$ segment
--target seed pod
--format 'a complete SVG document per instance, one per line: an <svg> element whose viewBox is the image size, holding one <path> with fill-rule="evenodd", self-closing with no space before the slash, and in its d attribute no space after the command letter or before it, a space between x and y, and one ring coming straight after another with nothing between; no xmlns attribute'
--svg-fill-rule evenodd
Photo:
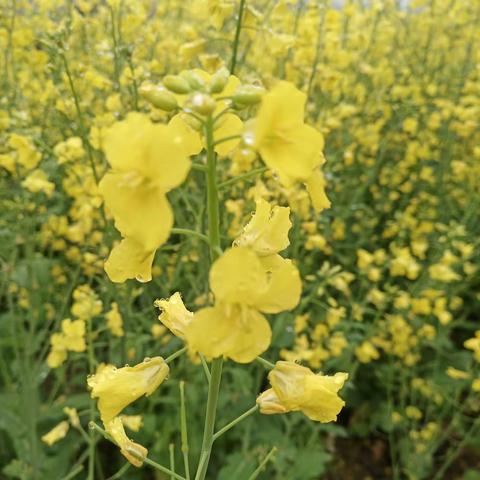
<svg viewBox="0 0 480 480"><path fill-rule="evenodd" d="M239 87L234 94L232 98L236 106L241 108L247 106L253 105L259 102L261 98L265 91L262 87L251 85L245 85Z"/></svg>
<svg viewBox="0 0 480 480"><path fill-rule="evenodd" d="M175 96L170 92L160 87L146 85L141 87L140 92L141 96L156 108L166 111L171 111L177 108L178 105Z"/></svg>
<svg viewBox="0 0 480 480"><path fill-rule="evenodd" d="M209 89L210 93L215 94L221 93L224 89L228 81L230 74L229 69L222 67L211 77Z"/></svg>
<svg viewBox="0 0 480 480"><path fill-rule="evenodd" d="M180 76L176 75L166 75L163 80L163 84L166 88L172 92L179 94L186 94L190 92L190 85L188 81Z"/></svg>

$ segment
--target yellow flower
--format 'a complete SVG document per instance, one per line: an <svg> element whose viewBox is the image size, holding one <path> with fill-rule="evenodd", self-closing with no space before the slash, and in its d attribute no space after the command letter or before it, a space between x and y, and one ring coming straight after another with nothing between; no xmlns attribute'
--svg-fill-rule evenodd
<svg viewBox="0 0 480 480"><path fill-rule="evenodd" d="M330 203L325 194L325 180L319 168L325 161L322 151L324 146L323 135L312 127L304 123L304 108L306 100L306 95L289 82L281 81L268 93L264 95L255 121L252 137L247 133L246 142L253 144L260 154L265 163L277 174L282 185L289 187L297 183L305 183L314 207L318 212L329 207Z"/></svg>
<svg viewBox="0 0 480 480"><path fill-rule="evenodd" d="M41 192L45 193L47 197L51 197L55 188L55 183L48 181L48 177L44 171L40 169L35 169L21 182L22 186L27 190L33 193Z"/></svg>
<svg viewBox="0 0 480 480"><path fill-rule="evenodd" d="M41 437L42 441L49 446L51 446L58 441L65 437L69 429L69 425L68 421L62 421L46 434Z"/></svg>
<svg viewBox="0 0 480 480"><path fill-rule="evenodd" d="M278 361L274 369L269 372L269 378L272 388L262 393L256 400L261 412L265 414L284 413L290 411L301 411L311 419L324 423L335 421L345 402L338 396L338 392L343 386L348 374L339 372L332 376L326 376L314 373L309 369L293 362Z"/></svg>
<svg viewBox="0 0 480 480"><path fill-rule="evenodd" d="M116 417L105 424L106 432L114 439L115 443L119 446L121 454L133 465L137 467L141 467L143 463L143 459L147 457L148 453L147 449L141 445L134 442L128 438L125 432L121 417Z"/></svg>
<svg viewBox="0 0 480 480"><path fill-rule="evenodd" d="M289 218L290 208L276 206L271 207L269 203L262 199L256 200L256 211L253 217L250 221L244 228L242 233L234 242L235 246L251 247L259 256L265 256L274 254L285 249L290 244L288 234L292 224Z"/></svg>
<svg viewBox="0 0 480 480"><path fill-rule="evenodd" d="M140 243L130 238L123 238L112 250L107 260L104 265L104 269L112 282L121 283L129 279L134 278L141 282L147 282L151 280L152 276L152 265L155 253L155 249L149 252L144 250Z"/></svg>
<svg viewBox="0 0 480 480"><path fill-rule="evenodd" d="M158 299L154 302L154 305L162 310L162 312L158 318L173 334L182 339L185 339L185 332L188 326L191 322L194 314L186 309L179 292L175 292L168 300Z"/></svg>
<svg viewBox="0 0 480 480"><path fill-rule="evenodd" d="M446 374L451 378L460 380L467 379L471 376L470 375L469 373L461 370L459 370L453 367L448 367L446 371Z"/></svg>
<svg viewBox="0 0 480 480"><path fill-rule="evenodd" d="M216 301L215 306L202 309L194 314L194 319L187 327L185 333L188 344L194 351L198 351L211 358L224 355L240 363L248 363L268 348L271 338L270 325L262 313L276 313L294 308L298 303L301 290L301 284L298 271L291 261L276 255L265 257L259 257L250 248L236 247L226 251L212 266L210 273L210 285Z"/></svg>
<svg viewBox="0 0 480 480"><path fill-rule="evenodd" d="M51 368L57 368L63 364L67 358L67 350L65 344L65 336L61 333L54 333L50 338L51 349L47 358L47 365Z"/></svg>
<svg viewBox="0 0 480 480"><path fill-rule="evenodd" d="M85 351L86 347L85 340L85 322L82 320L78 320L64 319L62 322L62 330L64 337L64 344L67 350L77 352L81 352Z"/></svg>
<svg viewBox="0 0 480 480"><path fill-rule="evenodd" d="M41 154L37 152L31 140L24 136L14 133L9 137L8 145L16 151L16 161L22 166L28 169L32 169L37 166L41 159Z"/></svg>
<svg viewBox="0 0 480 480"><path fill-rule="evenodd" d="M133 244L137 250L142 250L145 255L137 254L136 259L148 258L169 236L173 223L173 213L166 196L167 192L181 184L185 179L190 168L190 161L188 157L192 154L191 148L185 140L185 134L183 130L170 125L152 124L147 116L137 113L130 113L126 119L113 125L107 135L104 145L107 160L112 168L102 179L99 185L99 190L115 220L115 225L122 235L134 243L128 244L131 249ZM121 277L134 270L131 259L124 268L114 263L115 278ZM145 278L150 276L148 262L144 261L137 270L142 270ZM117 253L115 260L120 259Z"/></svg>
<svg viewBox="0 0 480 480"><path fill-rule="evenodd" d="M78 428L80 426L80 422L77 410L74 408L68 407L64 407L63 412L67 415L68 415L70 423L74 428Z"/></svg>
<svg viewBox="0 0 480 480"><path fill-rule="evenodd" d="M150 359L146 359L141 363L133 367L127 366L118 369L111 365L107 365L98 373L88 378L87 383L91 390L91 394L92 398L98 398L98 406L102 420L105 425L121 412L126 406L135 401L143 395L148 396L152 394L166 378L169 372L169 367L161 357L155 357Z"/></svg>
<svg viewBox="0 0 480 480"><path fill-rule="evenodd" d="M118 308L118 304L116 302L112 302L111 307L111 311L107 312L105 316L107 320L107 326L111 332L113 336L121 337L124 335L123 324L123 320Z"/></svg>

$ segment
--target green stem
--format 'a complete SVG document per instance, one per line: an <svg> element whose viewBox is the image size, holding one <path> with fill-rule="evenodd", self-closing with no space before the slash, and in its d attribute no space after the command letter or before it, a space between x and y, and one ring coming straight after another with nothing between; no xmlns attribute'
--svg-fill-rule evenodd
<svg viewBox="0 0 480 480"><path fill-rule="evenodd" d="M173 233L171 234L176 234L188 236L193 236L201 239L206 242L210 242L207 236L201 233L194 230L187 229L181 228L172 228L171 232Z"/></svg>
<svg viewBox="0 0 480 480"><path fill-rule="evenodd" d="M184 347L177 351L172 354L165 359L165 363L169 363L175 359L180 356L187 351L188 347L184 346L186 347Z"/></svg>
<svg viewBox="0 0 480 480"><path fill-rule="evenodd" d="M177 474L171 470L146 457L138 456L138 459L147 464L151 466L157 470L167 474L168 475L177 480L186 480L185 478ZM101 435L107 440L115 444L117 444L110 435L103 429L94 422L89 422L89 427L93 432L97 432ZM136 456L132 450L131 454Z"/></svg>
<svg viewBox="0 0 480 480"><path fill-rule="evenodd" d="M89 430L89 445L88 452L89 450L88 461L88 475L87 480L94 480L95 454L95 433L93 430ZM95 368L95 357L93 341L92 334L92 318L87 321L88 336L87 339L88 343L87 347L88 351L88 366L90 375L94 374ZM95 401L92 399L90 399L89 410L89 418L90 422L94 422L95 418Z"/></svg>
<svg viewBox="0 0 480 480"><path fill-rule="evenodd" d="M257 359L256 360L263 365L266 369L271 370L276 366L274 364L259 356L255 358Z"/></svg>
<svg viewBox="0 0 480 480"><path fill-rule="evenodd" d="M216 158L214 149L213 126L214 122L211 116L206 119L204 127L207 153L207 200L208 222L208 235L210 243L210 258L212 263L216 260L220 247L219 205L218 192L216 169ZM200 460L196 474L195 480L204 480L206 476L213 443L213 438L218 398L222 373L223 357L213 359L211 369L211 378L209 383L209 387L203 437Z"/></svg>
<svg viewBox="0 0 480 480"><path fill-rule="evenodd" d="M209 383L210 383L211 377L210 371L207 363L203 355L201 354L199 354L206 378L208 382Z"/></svg>
<svg viewBox="0 0 480 480"><path fill-rule="evenodd" d="M228 186L243 180L246 180L256 176L263 173L264 172L269 168L266 167L259 167L248 172L230 179L223 182L218 185L219 189L222 189Z"/></svg>
<svg viewBox="0 0 480 480"><path fill-rule="evenodd" d="M274 454L276 453L277 449L276 447L273 447L264 459L260 464L258 468L256 469L248 479L249 480L255 480L262 471L263 470L265 466Z"/></svg>
<svg viewBox="0 0 480 480"><path fill-rule="evenodd" d="M242 25L244 6L245 8L245 0L240 0L238 15L235 35L233 44L232 59L231 58L230 73L233 75L235 71L237 61L237 57L239 44L240 34Z"/></svg>
<svg viewBox="0 0 480 480"><path fill-rule="evenodd" d="M175 478L175 462L174 445L172 442L169 446L169 451L170 465L170 469L172 472L172 474L170 476L170 480L174 480Z"/></svg>
<svg viewBox="0 0 480 480"><path fill-rule="evenodd" d="M188 435L186 414L185 395L185 382L181 380L179 384L180 394L180 398L181 408L180 412L181 434L181 448L183 456L184 462L185 476L187 480L190 480L189 457L189 452Z"/></svg>
<svg viewBox="0 0 480 480"><path fill-rule="evenodd" d="M238 417L215 433L213 437L214 441L222 435L232 428L237 424L257 411L258 411L258 405L255 405L255 406L251 408Z"/></svg>

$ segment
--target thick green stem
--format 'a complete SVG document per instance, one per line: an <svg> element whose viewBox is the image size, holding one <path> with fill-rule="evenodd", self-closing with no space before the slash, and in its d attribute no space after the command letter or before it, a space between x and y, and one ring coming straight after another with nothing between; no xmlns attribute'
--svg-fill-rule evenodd
<svg viewBox="0 0 480 480"><path fill-rule="evenodd" d="M205 137L207 148L207 200L208 222L208 235L210 243L210 256L212 264L216 259L220 250L219 202L216 169L216 155L214 149L213 127L214 121L210 116L206 121L204 127ZM209 387L203 437L200 460L196 474L195 480L204 480L206 476L213 443L213 439L218 398L222 373L223 360L221 357L213 360L211 367L211 376Z"/></svg>

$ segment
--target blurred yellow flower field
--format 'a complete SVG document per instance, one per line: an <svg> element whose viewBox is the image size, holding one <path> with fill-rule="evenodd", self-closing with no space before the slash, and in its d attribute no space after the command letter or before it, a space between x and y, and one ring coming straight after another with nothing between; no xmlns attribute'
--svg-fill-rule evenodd
<svg viewBox="0 0 480 480"><path fill-rule="evenodd" d="M0 4L0 263L0 478L28 480L69 479L247 480L480 479L480 3L476 0L3 0Z"/></svg>

